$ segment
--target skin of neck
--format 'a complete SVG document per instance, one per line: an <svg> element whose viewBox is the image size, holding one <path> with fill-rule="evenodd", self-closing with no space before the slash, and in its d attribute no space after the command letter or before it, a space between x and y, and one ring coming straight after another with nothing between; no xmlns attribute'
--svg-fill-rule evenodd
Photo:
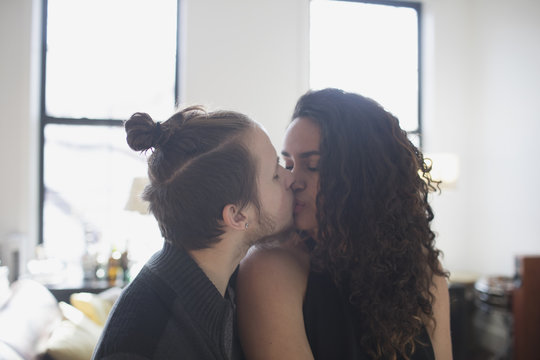
<svg viewBox="0 0 540 360"><path fill-rule="evenodd" d="M246 237L244 232L229 230L222 235L222 240L215 244L210 248L189 251L190 255L214 285L223 297L224 296L231 276L237 267L241 260L246 254L249 247L247 243Z"/></svg>

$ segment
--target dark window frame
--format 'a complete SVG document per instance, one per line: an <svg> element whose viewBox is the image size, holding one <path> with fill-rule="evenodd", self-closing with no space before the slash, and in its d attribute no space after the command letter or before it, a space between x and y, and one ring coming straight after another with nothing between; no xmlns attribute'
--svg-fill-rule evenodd
<svg viewBox="0 0 540 360"><path fill-rule="evenodd" d="M387 0L332 0L330 1L343 2L349 2L382 5L411 8L415 10L417 14L417 18L418 36L417 40L418 46L418 54L417 52L418 62L417 64L418 68L418 126L415 130L407 131L408 135L413 135L418 137L418 143L421 150L423 144L422 111L422 81L423 67L422 60L423 48L422 35L423 31L422 22L422 3L411 1Z"/></svg>
<svg viewBox="0 0 540 360"><path fill-rule="evenodd" d="M41 68L40 91L40 123L39 146L39 187L38 194L39 198L38 223L38 244L43 244L45 187L44 180L45 161L44 160L45 136L45 127L49 124L58 124L74 126L83 126L122 127L125 120L111 119L73 118L64 118L51 116L46 113L46 72L47 50L48 3L48 0L42 0L41 17ZM176 48L174 102L175 106L178 106L180 85L179 82L180 56L179 52L180 44L180 38L179 34L180 28L180 0L176 0L177 7L176 34Z"/></svg>

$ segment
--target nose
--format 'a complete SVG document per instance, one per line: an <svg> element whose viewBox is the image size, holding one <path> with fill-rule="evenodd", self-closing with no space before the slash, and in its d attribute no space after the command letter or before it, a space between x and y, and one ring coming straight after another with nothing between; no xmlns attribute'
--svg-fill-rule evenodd
<svg viewBox="0 0 540 360"><path fill-rule="evenodd" d="M300 178L299 177L294 175L295 174L291 174L293 179L291 186L291 190L292 188L293 192L297 192L302 190L305 189L305 181L304 181Z"/></svg>
<svg viewBox="0 0 540 360"><path fill-rule="evenodd" d="M292 173L288 171L284 171L285 181L285 185L287 189L291 188L291 187L294 182L294 177Z"/></svg>

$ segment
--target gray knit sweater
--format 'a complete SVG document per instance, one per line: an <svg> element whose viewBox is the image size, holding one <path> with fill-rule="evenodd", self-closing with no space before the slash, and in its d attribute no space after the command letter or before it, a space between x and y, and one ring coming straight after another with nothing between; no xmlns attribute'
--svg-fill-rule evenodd
<svg viewBox="0 0 540 360"><path fill-rule="evenodd" d="M236 333L234 303L228 297L224 298L187 252L165 241L163 249L151 258L132 282L124 291L112 310L102 335L94 352L93 359L113 360L128 359L229 359L235 360L243 358ZM228 288L228 293L232 294L232 289Z"/></svg>

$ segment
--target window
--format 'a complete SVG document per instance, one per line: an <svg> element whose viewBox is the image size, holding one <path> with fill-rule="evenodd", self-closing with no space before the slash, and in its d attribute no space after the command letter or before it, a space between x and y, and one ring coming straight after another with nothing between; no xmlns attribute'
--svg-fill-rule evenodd
<svg viewBox="0 0 540 360"><path fill-rule="evenodd" d="M421 138L420 103L420 17L421 5L417 3L397 1L332 1L312 0L310 7L310 88L317 89L327 87L334 87L361 94L374 99L399 118L402 127L419 146Z"/></svg>
<svg viewBox="0 0 540 360"><path fill-rule="evenodd" d="M130 247L132 258L148 256L162 241L154 218L126 210L132 184L136 178L146 176L146 156L132 151L126 144L123 123L136 111L148 112L155 120L166 120L174 111L178 93L177 78L178 0L44 0L43 9L42 99L41 110L42 145L41 162L41 242L47 256L69 263L79 263L88 253L95 258L107 258L112 249L124 250Z"/></svg>

